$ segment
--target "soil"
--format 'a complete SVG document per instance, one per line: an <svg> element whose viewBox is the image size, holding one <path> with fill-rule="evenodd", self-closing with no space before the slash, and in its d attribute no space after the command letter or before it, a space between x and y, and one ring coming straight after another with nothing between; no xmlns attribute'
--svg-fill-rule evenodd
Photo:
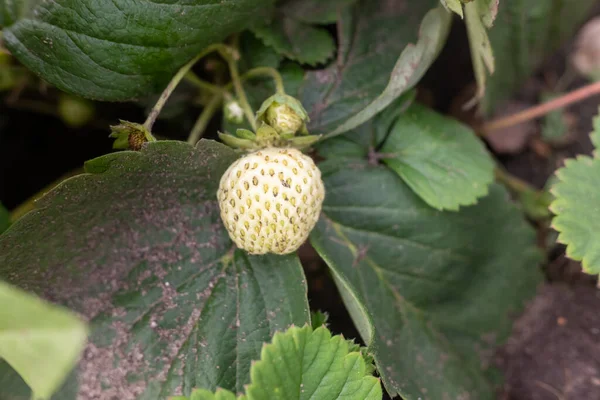
<svg viewBox="0 0 600 400"><path fill-rule="evenodd" d="M498 351L495 364L505 373L506 381L499 400L592 400L600 398L600 292L596 287L596 279L582 273L580 264L565 257L564 246L552 244L548 249L548 261L544 267L546 282L515 324L514 331L506 346ZM86 160L110 152L111 141L107 139L108 125L116 123L117 119L143 120L143 113L138 107L124 105L99 105L98 120L102 122L82 129L67 129L59 119L4 105L0 111L0 200L9 210L14 208L52 182L81 165ZM497 156L508 171L541 189L564 160L577 154L590 154L593 149L589 139L592 118L597 115L600 99L596 97L569 107L567 111L574 116L573 133L569 141L559 146L551 146L541 141L539 127L518 154ZM472 81L469 57L464 30L460 24L454 24L450 42L422 83L421 99L446 112L451 112L453 102L464 94L464 90ZM308 244L299 252L308 277L311 308L325 310L329 315L329 325L334 332L355 338L359 336L322 261ZM551 88L565 72L572 43L568 43L548 60L510 101L534 104L539 102L541 92ZM578 88L587 82L583 79L574 79L566 89ZM542 227L539 235L544 239L551 237L552 231ZM168 122L159 122L162 131L172 129ZM188 118L179 123L186 126L193 122ZM173 131L185 132L179 125ZM600 15L600 5L595 14Z"/></svg>
<svg viewBox="0 0 600 400"><path fill-rule="evenodd" d="M600 305L600 291L592 285L578 283L571 286L560 282L544 286L515 325L513 335L504 348L498 354L498 364L504 372L506 378L502 400L558 400L575 399L600 400L600 315L597 310Z"/></svg>

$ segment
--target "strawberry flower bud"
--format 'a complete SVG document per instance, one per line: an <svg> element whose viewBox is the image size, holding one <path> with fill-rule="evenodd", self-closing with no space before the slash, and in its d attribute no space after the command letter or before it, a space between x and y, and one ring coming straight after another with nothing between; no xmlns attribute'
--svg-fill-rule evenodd
<svg viewBox="0 0 600 400"><path fill-rule="evenodd" d="M267 123L272 127L280 134L293 134L299 131L304 123L300 116L296 113L288 106L284 104L280 104L275 102L267 109L266 118Z"/></svg>
<svg viewBox="0 0 600 400"><path fill-rule="evenodd" d="M224 117L228 121L235 124L241 124L244 119L244 113L242 108L239 103L235 100L231 100L226 102L223 108Z"/></svg>
<svg viewBox="0 0 600 400"><path fill-rule="evenodd" d="M300 102L292 96L279 93L272 96L265 101L257 113L257 123L265 123L272 127L278 134L286 136L292 136L298 133L307 134L306 125L309 120L308 114Z"/></svg>

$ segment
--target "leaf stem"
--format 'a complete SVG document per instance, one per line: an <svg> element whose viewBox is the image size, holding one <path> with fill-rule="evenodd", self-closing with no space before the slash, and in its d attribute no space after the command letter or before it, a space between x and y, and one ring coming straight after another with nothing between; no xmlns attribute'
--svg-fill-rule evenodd
<svg viewBox="0 0 600 400"><path fill-rule="evenodd" d="M505 128L519 124L545 115L553 111L586 99L594 95L600 94L600 82L594 82L550 101L527 109L509 116L496 119L484 124L482 131L484 135L496 130Z"/></svg>
<svg viewBox="0 0 600 400"><path fill-rule="evenodd" d="M192 145L195 146L202 136L208 124L214 115L217 110L223 99L223 95L215 95L204 108L191 131L187 142Z"/></svg>
<svg viewBox="0 0 600 400"><path fill-rule="evenodd" d="M283 80L281 74L275 68L269 67L258 67L250 70L245 73L242 77L242 79L246 78L250 78L258 76L268 76L272 78L275 84L277 94L285 94L285 90Z"/></svg>
<svg viewBox="0 0 600 400"><path fill-rule="evenodd" d="M232 83L237 97L244 112L246 118L255 132L257 128L254 112L250 105L242 84L236 60L237 54L233 48L222 46L219 50L219 52L226 61L228 65L230 72Z"/></svg>
<svg viewBox="0 0 600 400"><path fill-rule="evenodd" d="M167 101L180 82L193 66L195 64L202 58L213 51L219 51L225 46L221 44L216 44L208 47L182 67L171 80L160 96L157 102L152 109L143 125L150 133L156 120Z"/></svg>
<svg viewBox="0 0 600 400"><path fill-rule="evenodd" d="M227 90L223 87L214 84L201 79L192 71L188 71L183 79L185 79L192 84L197 88L202 90L206 90L216 95L224 95Z"/></svg>
<svg viewBox="0 0 600 400"><path fill-rule="evenodd" d="M530 192L532 191L537 192L537 190L526 182L520 179L509 173L501 167L497 167L495 170L495 176L497 181L512 191L518 193Z"/></svg>

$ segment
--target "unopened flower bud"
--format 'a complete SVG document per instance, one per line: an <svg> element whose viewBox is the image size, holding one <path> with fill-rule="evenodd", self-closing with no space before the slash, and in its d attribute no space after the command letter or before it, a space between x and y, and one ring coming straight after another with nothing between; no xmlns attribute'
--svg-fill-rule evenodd
<svg viewBox="0 0 600 400"><path fill-rule="evenodd" d="M238 102L234 100L229 100L231 101L226 102L223 109L225 119L230 122L236 124L241 124L244 119L244 113L242 108Z"/></svg>
<svg viewBox="0 0 600 400"><path fill-rule="evenodd" d="M293 134L299 131L304 123L301 117L291 108L284 104L274 103L267 109L266 116L266 122L280 134Z"/></svg>
<svg viewBox="0 0 600 400"><path fill-rule="evenodd" d="M292 136L299 132L303 134L307 134L305 123L310 120L300 101L291 96L283 94L276 94L267 99L263 104L257 114L257 121L265 123L272 127L279 135Z"/></svg>

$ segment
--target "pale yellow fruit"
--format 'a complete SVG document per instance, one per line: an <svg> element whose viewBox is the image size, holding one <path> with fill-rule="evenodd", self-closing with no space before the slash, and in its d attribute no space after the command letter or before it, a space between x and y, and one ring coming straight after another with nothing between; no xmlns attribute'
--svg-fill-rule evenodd
<svg viewBox="0 0 600 400"><path fill-rule="evenodd" d="M252 254L263 254L267 253L284 254L291 253L304 243L318 220L325 193L320 171L311 158L292 148L265 148L242 157L230 166L221 179L217 196L221 211L221 217L232 239L238 247Z"/></svg>
<svg viewBox="0 0 600 400"><path fill-rule="evenodd" d="M269 124L272 127L280 134L294 134L300 130L303 124L303 120L289 105L273 103L267 110L266 117Z"/></svg>

